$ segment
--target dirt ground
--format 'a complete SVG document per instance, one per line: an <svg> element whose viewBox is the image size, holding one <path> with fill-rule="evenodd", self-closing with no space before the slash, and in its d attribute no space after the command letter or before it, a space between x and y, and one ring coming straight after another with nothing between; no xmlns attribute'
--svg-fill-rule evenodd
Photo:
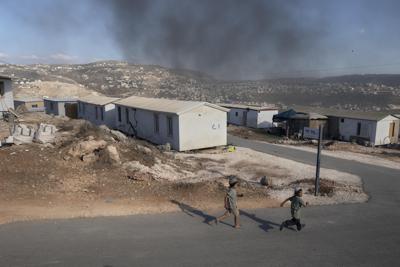
<svg viewBox="0 0 400 267"><path fill-rule="evenodd" d="M272 143L278 143L284 140L283 136L276 135L268 133L265 129L256 129L240 126L233 125L229 124L227 129L229 134L240 137L246 139L256 140L261 141Z"/></svg>
<svg viewBox="0 0 400 267"><path fill-rule="evenodd" d="M228 152L223 148L184 153L165 151L145 141L123 136L103 127L99 128L84 121L48 116L42 113L27 113L22 116L23 123L34 126L41 122L55 124L58 130L54 144L44 144L34 143L0 147L0 223L33 219L111 216L184 210L201 212L201 210L215 211L223 209L223 200L227 187L227 177L232 174L238 176L241 181L239 191L245 195L238 204L243 208L277 207L282 199L291 195L295 186L301 186L306 189L305 199L314 204L328 204L366 201L368 197L363 193L361 179L355 176L330 170L321 170L323 188L323 195L316 198L312 196L312 174L314 170L308 166L238 147L237 152ZM269 186L260 186L259 179L264 175L269 177ZM8 133L7 123L1 122L0 129L4 136Z"/></svg>

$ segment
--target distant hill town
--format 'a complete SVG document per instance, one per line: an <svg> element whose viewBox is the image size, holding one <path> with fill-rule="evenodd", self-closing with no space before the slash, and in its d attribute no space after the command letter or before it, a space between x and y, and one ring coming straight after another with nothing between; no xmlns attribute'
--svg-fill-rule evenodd
<svg viewBox="0 0 400 267"><path fill-rule="evenodd" d="M116 61L105 61L87 64L67 65L48 65L44 64L30 65L18 65L6 64L0 65L0 74L12 77L16 94L18 96L28 97L48 95L54 96L61 95L80 95L88 91L96 91L105 95L123 97L131 95L154 97L161 97L185 100L194 100L214 102L268 105L274 105L281 109L293 106L303 106L368 111L379 111L400 110L400 75L354 75L320 78L298 78L245 81L224 81L216 79L209 75L193 71L172 69L154 65L139 65Z"/></svg>

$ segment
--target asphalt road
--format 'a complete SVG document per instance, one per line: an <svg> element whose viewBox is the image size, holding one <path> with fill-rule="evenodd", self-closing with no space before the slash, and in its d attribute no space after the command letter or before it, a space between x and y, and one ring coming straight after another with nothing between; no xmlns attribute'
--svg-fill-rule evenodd
<svg viewBox="0 0 400 267"><path fill-rule="evenodd" d="M309 207L302 212L306 227L300 232L285 229L281 233L278 228L281 221L289 217L289 208L254 210L242 210L242 229L236 230L231 227L232 221L216 226L209 226L205 221L218 214L209 214L182 204L184 212L159 215L148 215L106 218L41 221L26 223L14 223L0 226L0 266L192 266L398 266L400 249L400 171L335 158L323 157L321 166L354 173L363 178L365 188L371 197L369 203L359 204ZM315 163L315 154L229 136L230 140L234 144L306 163Z"/></svg>

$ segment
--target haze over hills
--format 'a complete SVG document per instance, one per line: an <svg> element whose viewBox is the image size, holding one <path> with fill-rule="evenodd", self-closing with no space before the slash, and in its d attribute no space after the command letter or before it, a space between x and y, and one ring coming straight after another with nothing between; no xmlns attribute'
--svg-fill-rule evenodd
<svg viewBox="0 0 400 267"><path fill-rule="evenodd" d="M122 96L136 95L152 97L162 97L186 100L197 100L215 102L228 102L254 104L264 104L276 105L281 108L293 106L309 106L329 108L372 111L393 110L400 110L400 75L373 74L369 75L354 75L320 78L293 78L246 81L226 81L218 80L209 75L195 71L171 69L154 65L138 65L115 61L104 61L86 64L72 65L48 65L44 64L30 65L14 65L8 64L0 65L0 74L13 77L14 86L17 96L25 96L62 95L69 94L80 95L92 91L111 96ZM47 91L42 88L46 87Z"/></svg>

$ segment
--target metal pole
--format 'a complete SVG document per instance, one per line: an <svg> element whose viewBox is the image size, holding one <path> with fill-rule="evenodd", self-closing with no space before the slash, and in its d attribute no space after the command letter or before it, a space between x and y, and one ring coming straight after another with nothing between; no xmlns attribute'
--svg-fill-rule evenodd
<svg viewBox="0 0 400 267"><path fill-rule="evenodd" d="M319 131L318 148L317 157L316 170L315 187L315 195L316 197L319 193L320 174L320 161L321 151L322 141L323 131L323 127L321 124L319 127Z"/></svg>

